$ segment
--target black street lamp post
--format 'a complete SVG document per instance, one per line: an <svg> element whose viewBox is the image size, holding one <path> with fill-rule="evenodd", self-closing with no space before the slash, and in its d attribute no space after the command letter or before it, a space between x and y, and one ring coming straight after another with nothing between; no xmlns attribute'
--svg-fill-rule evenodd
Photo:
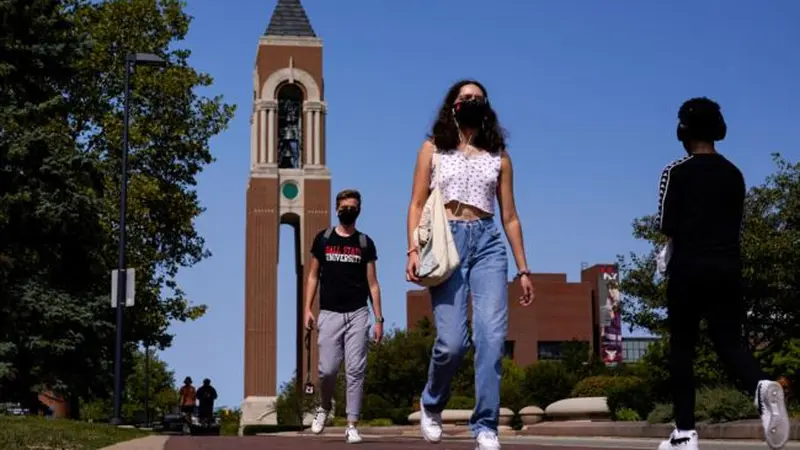
<svg viewBox="0 0 800 450"><path fill-rule="evenodd" d="M144 399L145 421L147 427L151 426L150 425L150 411L149 407L150 393L149 379L150 375L149 369L150 349L149 343L145 341L145 349L144 372Z"/></svg>
<svg viewBox="0 0 800 450"><path fill-rule="evenodd" d="M125 258L126 240L126 217L127 195L127 168L129 124L130 78L134 66L141 65L160 67L166 66L166 61L157 55L148 53L131 53L126 56L125 63L124 86L124 105L123 142L121 165L121 187L118 262L116 312L115 368L114 373L114 410L111 423L117 425L122 424L122 358L123 336L123 322L126 297L126 262Z"/></svg>

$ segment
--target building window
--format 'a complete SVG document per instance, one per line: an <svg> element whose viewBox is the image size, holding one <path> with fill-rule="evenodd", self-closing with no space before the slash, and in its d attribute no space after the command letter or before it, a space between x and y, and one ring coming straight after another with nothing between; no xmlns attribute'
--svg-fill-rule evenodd
<svg viewBox="0 0 800 450"><path fill-rule="evenodd" d="M654 338L628 338L622 340L623 356L623 361L629 363L633 363L640 360L654 341L658 339Z"/></svg>
<svg viewBox="0 0 800 450"><path fill-rule="evenodd" d="M562 346L563 342L559 341L539 341L538 344L538 354L537 356L538 360L560 360L562 357Z"/></svg>
<svg viewBox="0 0 800 450"><path fill-rule="evenodd" d="M303 98L303 91L295 84L286 84L278 91L278 146L277 150L278 156L279 168L301 168L302 144L302 133L301 122Z"/></svg>
<svg viewBox="0 0 800 450"><path fill-rule="evenodd" d="M514 356L515 341L511 341L507 340L505 341L504 350L504 356L513 360Z"/></svg>

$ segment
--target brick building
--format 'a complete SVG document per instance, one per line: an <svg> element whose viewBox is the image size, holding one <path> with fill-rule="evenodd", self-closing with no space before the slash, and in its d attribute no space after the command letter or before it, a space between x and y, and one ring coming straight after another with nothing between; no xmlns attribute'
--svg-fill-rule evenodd
<svg viewBox="0 0 800 450"><path fill-rule="evenodd" d="M516 300L522 295L518 280L508 284L509 310L509 326L505 353L518 364L524 366L542 359L559 359L561 355L561 344L574 340L587 342L596 354L601 355L601 347L617 348L610 353L622 355L621 342L616 343L603 338L610 322L619 323L619 319L613 320L613 313L606 312L617 305L605 307L606 302L598 300L607 296L610 283L616 283L618 274L616 265L601 264L582 269L580 282L569 282L565 273L555 274L540 273L532 275L536 298L531 306L523 307ZM412 329L425 317L432 319L430 298L427 289L407 291L407 328ZM621 331L608 335L620 335Z"/></svg>

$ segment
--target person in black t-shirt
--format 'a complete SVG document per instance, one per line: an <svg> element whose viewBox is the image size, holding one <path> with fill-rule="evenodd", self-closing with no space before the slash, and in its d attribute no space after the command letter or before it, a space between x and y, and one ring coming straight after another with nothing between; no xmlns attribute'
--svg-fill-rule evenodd
<svg viewBox="0 0 800 450"><path fill-rule="evenodd" d="M373 327L374 339L378 343L383 335L380 291L376 271L377 254L374 242L366 235L358 231L354 225L361 210L361 196L356 190L344 190L336 196L336 206L340 225L321 231L312 243L310 267L305 292L305 327L310 330L316 324L318 329L319 367L321 402L312 424L312 433L321 433L329 416L338 370L344 359L347 385L346 403L348 426L345 433L347 443L357 443L362 441L356 427L360 414L370 331ZM312 307L318 284L320 288L320 311L318 320L314 318ZM375 323L371 328L370 314L367 302L371 297Z"/></svg>
<svg viewBox="0 0 800 450"><path fill-rule="evenodd" d="M215 389L211 384L211 379L205 378L202 385L197 391L196 394L199 406L199 418L207 420L213 418L213 412L214 402L217 398L217 393Z"/></svg>
<svg viewBox="0 0 800 450"><path fill-rule="evenodd" d="M742 388L754 396L754 402L761 416L767 444L774 449L782 448L789 436L789 425L783 390L779 383L767 380L758 363L745 347L742 334L743 322L746 315L743 301L740 244L746 186L742 174L736 166L717 152L714 143L725 138L726 125L718 104L706 98L694 98L685 102L679 110L677 136L689 155L666 166L661 175L658 218L658 229L670 239L671 252L662 252L662 258L669 254L668 261L662 261L660 267L666 266L668 322L670 333L670 348L669 361L676 428L669 439L660 443L659 450L698 450L698 440L694 421L695 387L693 376L693 359L701 319L706 318L711 339L721 360L729 372L740 380Z"/></svg>

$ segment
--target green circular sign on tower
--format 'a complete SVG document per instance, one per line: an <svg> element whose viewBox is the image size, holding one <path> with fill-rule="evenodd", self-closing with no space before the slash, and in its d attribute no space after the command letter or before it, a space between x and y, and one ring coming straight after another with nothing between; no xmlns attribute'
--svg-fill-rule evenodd
<svg viewBox="0 0 800 450"><path fill-rule="evenodd" d="M290 200L294 200L299 194L299 186L294 182L286 182L282 185L281 190L282 194L286 199Z"/></svg>

